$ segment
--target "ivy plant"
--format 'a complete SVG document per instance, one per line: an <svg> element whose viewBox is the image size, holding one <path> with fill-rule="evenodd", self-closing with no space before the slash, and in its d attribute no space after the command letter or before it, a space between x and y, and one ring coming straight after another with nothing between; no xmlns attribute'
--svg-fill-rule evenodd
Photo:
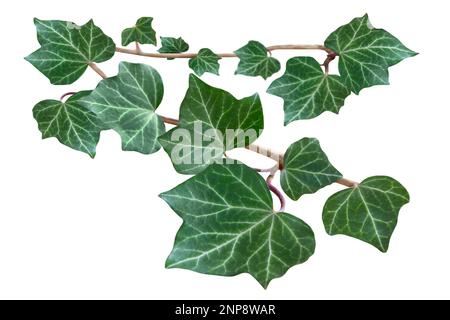
<svg viewBox="0 0 450 320"><path fill-rule="evenodd" d="M231 53L218 53L203 47L196 53L190 53L188 43L180 37L160 37L160 47L152 52L142 50L145 45L158 45L152 17L140 17L133 27L123 28L120 47L91 20L81 26L68 21L35 19L39 49L25 58L55 85L66 85L77 81L89 67L102 77L96 88L64 94L59 100L49 99L37 103L32 111L43 138L55 137L64 145L94 157L101 130L114 130L121 136L123 150L151 154L162 148L169 156L175 170L180 173L193 176L160 196L183 221L166 262L167 268L183 268L206 274L230 276L249 272L265 289L274 278L283 276L288 269L309 259L315 251L315 238L312 229L296 215L286 212L283 192L294 201L334 183L342 185L346 188L329 197L324 206L322 214L324 229L330 235L342 234L365 242L385 253L398 220L399 211L409 200L408 192L399 182L389 176L373 176L358 182L347 179L331 163L317 139L304 137L295 142L282 155L255 143L264 128L263 102L257 93L238 99L225 90L211 86L200 78L207 72L219 76L221 58L236 58L238 62L235 74L268 79L281 70L281 62L272 55L277 50L318 50L326 53L322 63L309 56L295 56L287 61L284 73L268 85L267 92L283 99L285 125L295 121L315 118L328 110L337 114L348 96L370 86L389 84L388 68L416 54L387 31L373 27L365 14L338 28L327 37L323 44L312 45L296 44L266 46L254 39ZM116 53L166 59L189 59L188 65L195 72L188 77L188 88L180 106L179 119L167 118L156 111L164 96L163 79L151 65L121 61L116 76L108 77L97 64L112 58ZM228 156L227 150L245 148L273 159L274 166L267 169L254 168ZM331 74L329 64L338 59L338 74ZM272 183L279 171L282 192ZM272 194L279 198L280 208L274 208Z"/></svg>

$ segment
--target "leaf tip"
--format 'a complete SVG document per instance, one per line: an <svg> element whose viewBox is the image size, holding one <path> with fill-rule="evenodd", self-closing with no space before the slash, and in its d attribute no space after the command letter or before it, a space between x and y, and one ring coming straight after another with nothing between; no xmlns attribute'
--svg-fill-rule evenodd
<svg viewBox="0 0 450 320"><path fill-rule="evenodd" d="M379 251L383 253L387 253L388 249L388 245L387 247L377 247Z"/></svg>
<svg viewBox="0 0 450 320"><path fill-rule="evenodd" d="M40 19L36 17L33 18L33 23L36 25L40 24L43 20Z"/></svg>
<svg viewBox="0 0 450 320"><path fill-rule="evenodd" d="M296 120L289 117L287 117L285 116L284 120L284 124L283 122L284 126L290 125L289 124L294 121Z"/></svg>
<svg viewBox="0 0 450 320"><path fill-rule="evenodd" d="M190 73L189 76L189 82L190 86L192 84L196 85L195 84L199 82L201 83L205 83L200 79L199 75L198 77L195 73Z"/></svg>
<svg viewBox="0 0 450 320"><path fill-rule="evenodd" d="M169 258L170 260L170 256L166 259L164 267L167 269L172 269L173 267L173 266L170 261Z"/></svg>
<svg viewBox="0 0 450 320"><path fill-rule="evenodd" d="M163 192L159 194L158 197L165 201L166 203L167 201L167 192Z"/></svg>
<svg viewBox="0 0 450 320"><path fill-rule="evenodd" d="M267 290L268 287L270 282L266 282L268 283L260 283L264 290Z"/></svg>

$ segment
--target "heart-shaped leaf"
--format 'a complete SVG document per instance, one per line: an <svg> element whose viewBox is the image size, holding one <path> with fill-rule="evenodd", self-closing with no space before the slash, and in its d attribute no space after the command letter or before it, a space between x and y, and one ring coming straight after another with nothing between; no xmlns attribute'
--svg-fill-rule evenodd
<svg viewBox="0 0 450 320"><path fill-rule="evenodd" d="M284 99L285 125L293 121L301 119L310 119L316 117L327 110L338 114L340 108L344 105L345 98L350 94L350 90L346 86L340 76L325 74L321 68L320 64L313 58L309 57L296 57L288 60L285 74L273 82L266 92L280 97Z"/></svg>
<svg viewBox="0 0 450 320"><path fill-rule="evenodd" d="M153 17L140 17L137 21L134 27L123 30L122 35L122 45L126 46L132 42L137 42L141 44L149 44L156 45L157 43L156 37L156 33L152 26Z"/></svg>
<svg viewBox="0 0 450 320"><path fill-rule="evenodd" d="M301 220L287 213L278 213L273 211L272 197L263 178L253 170L242 164L219 165L215 163L202 172L171 190L160 195L183 220L183 224L178 232L173 249L166 262L168 268L183 268L206 274L232 276L242 273L250 273L265 289L272 279L283 276L290 267L304 262L313 254L315 247L314 234L310 227Z"/></svg>
<svg viewBox="0 0 450 320"><path fill-rule="evenodd" d="M177 172L185 174L194 174L199 172L209 165L222 159L224 152L237 147L244 147L256 140L262 131L264 124L261 102L257 94L238 100L229 93L223 90L208 85L192 73L189 79L189 87L180 108L179 125L160 137L159 140L164 149L168 153Z"/></svg>
<svg viewBox="0 0 450 320"><path fill-rule="evenodd" d="M38 123L39 130L42 132L42 138L56 137L61 143L71 148L87 153L93 158L96 152L96 147L100 137L100 132L103 127L101 122L97 119L96 115L82 106L78 101L90 94L91 91L82 91L73 95L65 102L57 100L45 100L40 102L34 107L33 112L34 117Z"/></svg>
<svg viewBox="0 0 450 320"><path fill-rule="evenodd" d="M347 189L339 192L330 197L325 204L323 211L323 220L327 233L331 235L342 234L350 236L371 244L383 252L388 250L390 239L397 223L399 211L403 205L409 202L409 195L406 189L398 182L392 178L385 176L375 176L366 179L356 187Z"/></svg>
<svg viewBox="0 0 450 320"><path fill-rule="evenodd" d="M259 42L255 41L249 41L246 45L239 49L234 52L240 59L237 69L235 73L250 76L260 76L266 79L272 75L280 70L280 64L278 60L270 56L265 46Z"/></svg>
<svg viewBox="0 0 450 320"><path fill-rule="evenodd" d="M44 20L35 19L35 23L37 30L38 40L42 47L25 58L47 77L52 84L62 85L74 83L85 71L89 64L95 62L99 63L110 59L115 54L115 45L112 39L105 35L91 20L81 27L69 21L51 20L46 21Z"/></svg>
<svg viewBox="0 0 450 320"><path fill-rule="evenodd" d="M197 56L189 60L189 66L198 76L202 76L206 72L214 74L219 75L219 67L220 67L218 62L221 58L209 49L208 48L204 48L199 51Z"/></svg>
<svg viewBox="0 0 450 320"><path fill-rule="evenodd" d="M189 46L181 37L177 38L171 37L160 37L161 41L161 48L158 49L158 52L163 53L180 53L185 52L189 50ZM167 59L171 60L174 58L169 58Z"/></svg>
<svg viewBox="0 0 450 320"><path fill-rule="evenodd" d="M326 155L321 148L318 140L313 138L303 138L290 146L284 155L283 166L281 173L281 185L285 193L293 200L297 200L303 195L313 193L322 188L336 181L342 177L341 173L334 168L329 161Z"/></svg>
<svg viewBox="0 0 450 320"><path fill-rule="evenodd" d="M96 114L106 127L114 130L118 132L122 139L122 149L128 151L137 151L145 154L149 154L158 151L160 146L157 140L158 136L165 132L164 123L155 111L161 102L164 90L162 80L158 72L150 66L142 64L136 64L125 62L121 62L119 66L119 74L114 77L102 80L94 91L88 96L79 101L84 107Z"/></svg>
<svg viewBox="0 0 450 320"><path fill-rule="evenodd" d="M370 87L376 85L384 85L389 84L389 80L388 67L392 66L409 57L415 56L417 53L412 51L406 47L396 38L388 32L382 29L375 29L370 22L367 14L362 17L353 19L350 23L342 26L332 33L325 41L325 46L336 52L339 56L339 71L348 88L357 94L364 88Z"/></svg>

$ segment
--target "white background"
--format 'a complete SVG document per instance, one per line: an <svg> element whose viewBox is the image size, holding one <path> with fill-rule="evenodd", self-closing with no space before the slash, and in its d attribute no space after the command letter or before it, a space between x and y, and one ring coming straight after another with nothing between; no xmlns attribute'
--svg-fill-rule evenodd
<svg viewBox="0 0 450 320"><path fill-rule="evenodd" d="M449 73L448 10L446 1L348 1L92 1L16 1L4 5L1 11L0 138L0 298L66 298L211 299L414 298L450 298L449 182ZM270 82L285 70L267 80L233 75L237 59L222 59L221 76L207 75L202 79L241 97L260 92L264 106L266 129L258 143L282 151L295 141L305 136L317 137L333 164L348 178L359 180L378 174L393 176L408 188L412 201L400 211L399 224L393 235L389 252L384 254L367 244L344 236L328 237L321 222L321 210L326 198L343 187L336 185L330 186L297 202L288 201L287 210L309 223L315 231L317 243L316 253L307 263L291 268L284 277L274 280L266 291L247 273L231 278L203 275L180 269L165 270L164 263L182 220L157 196L188 178L175 173L167 155L162 151L150 156L121 151L119 135L111 131L102 133L96 160L61 145L54 139L42 140L31 112L34 105L42 99L58 98L63 92L94 88L100 78L90 69L80 80L69 86L55 86L22 58L38 48L32 18L71 20L80 24L92 17L99 26L119 44L121 29L133 25L138 16L154 16L154 27L159 35L185 37L194 52L205 46L219 52L234 51L252 38L265 44L320 43L339 26L368 12L373 25L388 30L420 55L391 68L391 85L370 88L348 98L339 115L327 113L313 120L295 122L283 128L282 99L264 93ZM186 88L189 71L186 60L167 61L116 54L114 59L100 65L108 75L115 75L120 60L145 62L157 68L164 79L165 96L158 112L175 117ZM291 56L309 54L321 59L325 58L321 52L278 52L274 55L283 62ZM253 159L262 166L271 164L246 153L240 159Z"/></svg>

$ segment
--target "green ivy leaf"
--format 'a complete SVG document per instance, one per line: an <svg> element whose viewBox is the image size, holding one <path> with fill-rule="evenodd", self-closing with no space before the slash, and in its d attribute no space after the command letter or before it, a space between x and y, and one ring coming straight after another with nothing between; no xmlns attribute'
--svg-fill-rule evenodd
<svg viewBox="0 0 450 320"><path fill-rule="evenodd" d="M318 140L313 138L304 138L290 145L284 156L283 167L281 173L281 185L285 193L293 200L297 200L303 195L313 193L326 186L335 182L342 177L341 173L332 166L326 155L321 148Z"/></svg>
<svg viewBox="0 0 450 320"><path fill-rule="evenodd" d="M177 38L171 37L160 37L161 41L161 48L157 50L159 51L157 52L164 53L180 53L185 52L189 50L189 46L181 37ZM174 58L168 58L168 60L172 60Z"/></svg>
<svg viewBox="0 0 450 320"><path fill-rule="evenodd" d="M126 46L132 42L137 42L141 44L148 44L157 45L156 34L152 26L153 17L140 17L137 21L134 27L128 28L122 31L122 45Z"/></svg>
<svg viewBox="0 0 450 320"><path fill-rule="evenodd" d="M82 98L90 94L91 91L82 91L73 95L65 102L57 100L45 100L38 103L33 109L33 114L38 124L39 129L42 133L42 138L56 137L62 144L74 149L88 154L93 158L96 153L96 147L100 137L100 132L102 129L102 124L97 118L95 114L81 106L79 102Z"/></svg>
<svg viewBox="0 0 450 320"><path fill-rule="evenodd" d="M163 97L163 82L158 72L150 66L142 64L136 64L125 62L121 62L119 66L119 72L117 76L102 80L94 91L88 96L79 101L84 107L94 112L107 128L115 130L121 136L122 142L122 149L128 151L137 151L141 153L148 154L156 152L160 147L157 141L158 136L165 132L164 123L155 112Z"/></svg>
<svg viewBox="0 0 450 320"><path fill-rule="evenodd" d="M213 74L219 75L219 64L218 62L221 58L209 49L208 48L204 48L199 51L197 56L189 60L189 66L198 76L202 76L205 72L209 72Z"/></svg>
<svg viewBox="0 0 450 320"><path fill-rule="evenodd" d="M260 134L264 126L263 113L260 99L257 94L238 100L229 93L223 90L208 85L192 73L189 79L189 87L180 108L179 125L160 137L159 141L163 148L168 153L177 172L185 174L194 174L203 170L209 165L222 159L224 151L239 147L243 147L253 142ZM239 139L240 132L249 134L245 140ZM227 130L235 130L236 135L227 135Z"/></svg>
<svg viewBox="0 0 450 320"><path fill-rule="evenodd" d="M273 211L272 197L263 178L253 170L242 164L226 165L215 164L173 189L160 195L183 220L183 224L177 234L173 250L166 261L166 267L187 269L206 274L232 276L242 273L250 273L265 289L272 279L283 276L290 267L304 262L313 254L315 247L314 234L310 227L301 220L287 213L277 213Z"/></svg>
<svg viewBox="0 0 450 320"><path fill-rule="evenodd" d="M392 178L385 176L375 176L365 179L359 186L341 191L335 194L328 199L323 210L323 220L327 233L331 235L342 234L356 238L373 245L381 251L385 253L388 249L390 238L396 226L399 212L402 206L409 202L409 196L407 190L398 182Z"/></svg>
<svg viewBox="0 0 450 320"><path fill-rule="evenodd" d="M112 39L105 35L91 20L81 27L71 22L55 20L44 20L34 19L37 30L38 40L42 47L25 58L47 77L52 84L60 85L71 84L80 78L90 63L96 62L99 63L110 59L115 54L115 45Z"/></svg>
<svg viewBox="0 0 450 320"><path fill-rule="evenodd" d="M300 119L310 119L316 117L327 110L338 114L340 108L344 105L345 98L350 94L350 90L346 86L340 77L336 75L328 75L323 72L320 65L314 58L308 57L295 57L288 60L286 67L286 71L284 75L272 82L267 92L280 97L284 99L285 125Z"/></svg>
<svg viewBox="0 0 450 320"><path fill-rule="evenodd" d="M339 54L339 71L349 89L358 94L362 89L376 85L385 85L389 84L389 80L388 67L392 66L409 57L415 56L417 53L412 51L406 47L395 37L383 29L375 29L371 24L367 14L362 17L353 19L350 23L342 26L332 33L325 41L325 46Z"/></svg>
<svg viewBox="0 0 450 320"><path fill-rule="evenodd" d="M239 49L234 52L239 58L240 60L235 74L240 74L250 76L260 76L266 79L272 75L280 70L280 64L278 60L270 56L265 46L259 42L255 41L249 41L246 45Z"/></svg>

